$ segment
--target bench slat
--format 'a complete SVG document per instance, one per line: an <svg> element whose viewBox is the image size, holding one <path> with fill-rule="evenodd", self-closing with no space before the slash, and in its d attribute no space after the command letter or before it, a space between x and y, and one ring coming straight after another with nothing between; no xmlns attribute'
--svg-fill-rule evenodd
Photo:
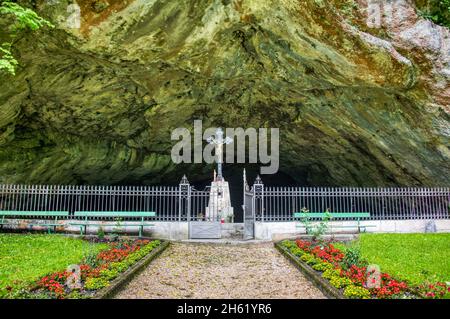
<svg viewBox="0 0 450 319"><path fill-rule="evenodd" d="M128 224L127 223L118 225L111 224L107 224L89 223L69 223L69 225L76 226L100 226L111 227L115 227L119 228L121 227L140 226L154 226L155 224L146 223Z"/></svg>
<svg viewBox="0 0 450 319"><path fill-rule="evenodd" d="M65 217L69 216L69 212L67 211L0 211L0 216L42 216L61 217L61 216Z"/></svg>
<svg viewBox="0 0 450 319"><path fill-rule="evenodd" d="M59 223L60 224L48 223L31 223L27 225L34 226L53 226L51 227L56 226L65 226L65 224Z"/></svg>
<svg viewBox="0 0 450 319"><path fill-rule="evenodd" d="M363 225L333 225L332 227L333 229L338 228L358 228L358 227L362 228L373 227L378 227L375 225L367 225L361 224ZM306 226L302 225L296 225L297 228L306 228Z"/></svg>
<svg viewBox="0 0 450 319"><path fill-rule="evenodd" d="M370 217L370 213L368 212L331 212L333 213L328 213L330 214L332 218L363 218ZM294 218L303 218L307 216L313 218L321 218L325 217L325 213L313 212L311 213L294 213Z"/></svg>
<svg viewBox="0 0 450 319"><path fill-rule="evenodd" d="M74 214L75 217L155 217L157 213L153 212L137 212L117 211L106 212L104 211L97 211L93 212L89 211L75 211Z"/></svg>

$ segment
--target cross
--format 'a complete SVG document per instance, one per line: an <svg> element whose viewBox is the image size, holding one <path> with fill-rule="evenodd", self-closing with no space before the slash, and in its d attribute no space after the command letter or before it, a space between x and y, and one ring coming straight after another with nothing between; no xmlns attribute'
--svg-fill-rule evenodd
<svg viewBox="0 0 450 319"><path fill-rule="evenodd" d="M208 138L207 141L210 144L214 144L215 146L215 154L217 158L217 174L218 172L217 178L219 181L223 180L222 174L223 146L225 144L229 144L233 142L233 141L234 140L229 137L225 137L225 140L223 137L224 133L222 129L218 128L215 134L215 138L211 137Z"/></svg>

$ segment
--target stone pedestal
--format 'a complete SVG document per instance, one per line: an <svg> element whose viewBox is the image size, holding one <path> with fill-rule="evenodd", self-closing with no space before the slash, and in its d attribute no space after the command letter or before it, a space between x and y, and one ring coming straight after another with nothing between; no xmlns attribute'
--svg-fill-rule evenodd
<svg viewBox="0 0 450 319"><path fill-rule="evenodd" d="M211 188L209 202L207 207L205 216L207 221L221 221L222 219L226 222L234 223L234 213L233 208L231 205L229 186L228 182L223 179L221 180L216 180L211 183Z"/></svg>

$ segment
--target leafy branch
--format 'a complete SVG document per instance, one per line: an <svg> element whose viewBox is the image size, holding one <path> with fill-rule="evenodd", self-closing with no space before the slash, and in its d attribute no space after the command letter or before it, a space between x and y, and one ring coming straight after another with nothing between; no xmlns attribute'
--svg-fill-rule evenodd
<svg viewBox="0 0 450 319"><path fill-rule="evenodd" d="M13 31L17 31L27 29L34 31L46 26L54 29L54 25L45 19L41 17L35 12L29 8L25 8L16 3L5 1L0 7L0 14L9 14L15 16L16 23L12 27Z"/></svg>
<svg viewBox="0 0 450 319"><path fill-rule="evenodd" d="M35 31L43 27L55 28L55 26L47 20L41 17L31 9L22 7L19 4L8 1L3 1L0 6L0 15L4 15L13 17L14 21L10 28L12 41L8 43L3 43L0 47L0 72L5 72L8 74L15 75L16 68L19 64L11 52L13 44L13 40L20 31L28 30Z"/></svg>
<svg viewBox="0 0 450 319"><path fill-rule="evenodd" d="M1 56L0 61L0 71L3 70L10 74L15 75L15 70L18 64L18 62L14 57L11 52L11 44L9 43L3 43L0 47L0 52Z"/></svg>
<svg viewBox="0 0 450 319"><path fill-rule="evenodd" d="M430 5L425 5L426 8L424 9L419 8L418 12L423 18L428 19L432 21L437 24L445 26L450 28L450 0L436 0L431 7Z"/></svg>
<svg viewBox="0 0 450 319"><path fill-rule="evenodd" d="M309 210L305 208L301 208L302 216L300 220L304 225L306 232L308 235L312 235L314 241L315 240L321 241L322 236L325 234L329 227L329 222L331 221L332 217L332 216L328 209L325 212L323 216L321 221L318 223L313 223L309 214Z"/></svg>

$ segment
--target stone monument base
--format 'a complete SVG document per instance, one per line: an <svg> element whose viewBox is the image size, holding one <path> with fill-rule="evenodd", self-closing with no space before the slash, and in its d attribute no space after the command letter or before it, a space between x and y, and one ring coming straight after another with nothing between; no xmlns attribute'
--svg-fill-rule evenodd
<svg viewBox="0 0 450 319"><path fill-rule="evenodd" d="M231 205L229 186L228 182L223 179L221 180L212 181L211 185L210 196L208 205L206 208L206 212L205 216L207 221L223 221L231 224L234 220L234 211Z"/></svg>

